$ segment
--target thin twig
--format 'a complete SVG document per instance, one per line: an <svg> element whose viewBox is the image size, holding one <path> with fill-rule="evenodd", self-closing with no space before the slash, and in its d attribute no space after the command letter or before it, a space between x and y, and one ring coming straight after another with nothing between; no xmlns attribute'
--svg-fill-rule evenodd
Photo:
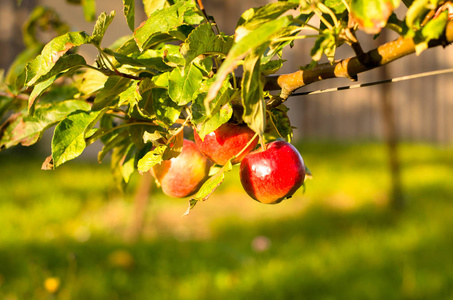
<svg viewBox="0 0 453 300"><path fill-rule="evenodd" d="M12 93L11 93L4 91L0 91L0 96L4 97L13 98L25 101L28 101L29 97L29 95L23 94L19 94L15 95Z"/></svg>
<svg viewBox="0 0 453 300"><path fill-rule="evenodd" d="M210 16L207 13L207 12L204 7L202 0L197 0L197 3L205 18L207 22L211 24L210 20ZM220 33L220 31L218 27L216 22L214 22L215 27L217 31L217 33ZM213 28L212 30L214 31Z"/></svg>
<svg viewBox="0 0 453 300"><path fill-rule="evenodd" d="M89 65L87 65L83 66L97 71L107 76L118 76L135 80L143 80L143 78L136 76L120 72L117 70L116 72L109 69L103 69L97 68L93 66Z"/></svg>

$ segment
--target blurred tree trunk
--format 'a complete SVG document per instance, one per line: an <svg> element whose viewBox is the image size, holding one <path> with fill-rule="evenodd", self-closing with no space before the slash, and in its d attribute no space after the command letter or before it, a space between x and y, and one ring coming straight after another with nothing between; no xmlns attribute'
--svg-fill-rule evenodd
<svg viewBox="0 0 453 300"><path fill-rule="evenodd" d="M134 199L134 208L132 213L130 226L128 230L126 235L126 239L131 242L135 242L141 235L146 216L146 209L149 203L151 191L152 183L152 177L149 172L145 172L140 178L139 184L136 191Z"/></svg>
<svg viewBox="0 0 453 300"><path fill-rule="evenodd" d="M398 151L398 135L395 118L394 106L392 102L392 84L385 84L381 90L381 99L380 103L381 107L381 113L383 128L383 134L387 149L389 168L391 179L390 204L395 210L401 210L404 205L404 199L401 179L400 162ZM386 79L390 78L389 65L385 65L380 68L380 75L381 79ZM386 40L386 33L385 30L381 32L382 39Z"/></svg>

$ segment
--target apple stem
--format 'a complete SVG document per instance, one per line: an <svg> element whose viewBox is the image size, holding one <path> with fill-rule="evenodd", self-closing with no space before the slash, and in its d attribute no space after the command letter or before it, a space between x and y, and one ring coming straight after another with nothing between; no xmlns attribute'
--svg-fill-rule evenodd
<svg viewBox="0 0 453 300"><path fill-rule="evenodd" d="M267 150L266 149L266 145L264 139L264 138L261 134L260 136L260 142L262 150L263 151Z"/></svg>

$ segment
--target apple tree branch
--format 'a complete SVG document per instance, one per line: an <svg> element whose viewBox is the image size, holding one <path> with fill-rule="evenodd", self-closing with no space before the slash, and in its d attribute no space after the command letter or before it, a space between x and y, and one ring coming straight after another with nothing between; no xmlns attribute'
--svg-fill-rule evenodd
<svg viewBox="0 0 453 300"><path fill-rule="evenodd" d="M393 41L384 44L368 52L352 57L340 60L333 63L327 63L319 64L310 69L304 69L288 74L270 76L266 77L265 90L281 90L279 97L272 98L268 103L269 108L276 107L285 101L294 91L307 85L322 80L334 78L350 78L355 81L359 73L365 72L389 63L415 52L416 51L414 39L401 37ZM446 46L453 42L453 19L447 25L443 36L438 39L430 41L428 45L429 48L440 46Z"/></svg>

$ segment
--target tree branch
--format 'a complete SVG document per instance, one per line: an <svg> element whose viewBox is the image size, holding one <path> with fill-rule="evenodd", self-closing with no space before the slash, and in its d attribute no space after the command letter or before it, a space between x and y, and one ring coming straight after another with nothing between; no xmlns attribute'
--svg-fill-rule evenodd
<svg viewBox="0 0 453 300"><path fill-rule="evenodd" d="M268 103L268 106L275 107L283 102L296 90L309 84L319 81L332 78L356 78L359 73L365 72L384 65L415 52L415 45L412 38L403 38L401 37L396 40L384 44L366 53L331 63L320 64L311 69L301 70L293 73L266 77L265 90L281 90L280 97ZM453 21L448 21L444 35L440 38L429 42L428 47L445 46L453 42Z"/></svg>
<svg viewBox="0 0 453 300"><path fill-rule="evenodd" d="M0 91L0 97L15 98L21 100L28 101L30 95L20 94L15 95L9 92L5 91Z"/></svg>

